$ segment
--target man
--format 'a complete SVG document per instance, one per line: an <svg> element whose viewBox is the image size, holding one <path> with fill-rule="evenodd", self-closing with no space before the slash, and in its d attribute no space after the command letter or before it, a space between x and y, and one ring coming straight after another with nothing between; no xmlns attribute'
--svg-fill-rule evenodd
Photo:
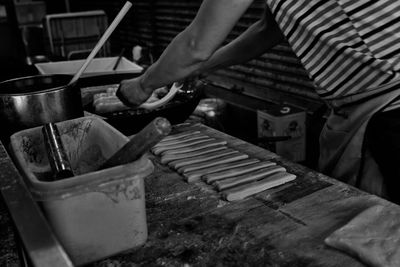
<svg viewBox="0 0 400 267"><path fill-rule="evenodd" d="M316 85L317 92L332 111L321 134L320 168L322 172L375 194L386 196L385 183L390 188L397 185L397 181L390 176L396 175L396 171L385 159L385 146L393 147L389 144L376 142L376 135L381 132L377 130L381 115L391 114L396 106L396 98L400 91L400 2L388 0L266 0L266 9L263 18L230 43L220 47L230 31L252 2L251 0L204 0L195 18L190 25L173 40L158 60L140 77L122 82L118 91L119 98L128 105L135 106L146 100L154 89L190 76L246 61L264 53L285 38L301 61ZM368 138L364 139L366 128L373 114L380 114L371 122ZM385 171L385 181L383 181L380 169ZM380 170L376 164L374 158L378 159Z"/></svg>

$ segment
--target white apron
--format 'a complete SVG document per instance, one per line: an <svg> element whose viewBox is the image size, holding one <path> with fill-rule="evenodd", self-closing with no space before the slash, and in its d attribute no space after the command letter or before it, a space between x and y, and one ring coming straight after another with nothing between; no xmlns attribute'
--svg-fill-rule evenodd
<svg viewBox="0 0 400 267"><path fill-rule="evenodd" d="M367 149L363 147L365 131L371 117L377 112L381 111L396 99L400 94L400 81L396 81L368 92L343 98L339 100L335 100L329 104L333 109L322 130L320 137L320 152L319 167L321 172L327 175L359 188L365 191L382 197L386 197L386 192L382 174L381 174L377 165Z"/></svg>

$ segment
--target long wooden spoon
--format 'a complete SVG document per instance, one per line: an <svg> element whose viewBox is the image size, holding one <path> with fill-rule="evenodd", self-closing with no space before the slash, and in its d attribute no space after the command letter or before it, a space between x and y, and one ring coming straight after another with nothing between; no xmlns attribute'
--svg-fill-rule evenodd
<svg viewBox="0 0 400 267"><path fill-rule="evenodd" d="M129 10L131 8L132 4L131 2L127 1L120 11L111 24L107 29L98 42L87 58L84 63L78 71L73 77L69 83L69 85L74 84L79 79L83 72L84 72L95 56L108 39Z"/></svg>

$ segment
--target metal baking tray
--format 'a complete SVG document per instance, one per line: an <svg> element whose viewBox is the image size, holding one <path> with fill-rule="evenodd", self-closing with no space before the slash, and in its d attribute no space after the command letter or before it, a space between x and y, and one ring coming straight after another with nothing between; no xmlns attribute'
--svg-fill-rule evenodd
<svg viewBox="0 0 400 267"><path fill-rule="evenodd" d="M135 75L110 75L106 76L93 78L88 77L83 79L83 80L80 84L84 109L89 112L101 116L110 124L126 135L131 135L136 133L157 117L163 117L169 120L173 124L183 123L192 113L195 109L203 95L203 90L205 83L200 80L192 81L188 81L183 84L183 88L179 91L173 99L165 105L153 110L148 110L140 108L126 110L99 114L96 114L92 106L92 95L99 92L98 88L104 87L104 85L114 85L127 78L135 77Z"/></svg>

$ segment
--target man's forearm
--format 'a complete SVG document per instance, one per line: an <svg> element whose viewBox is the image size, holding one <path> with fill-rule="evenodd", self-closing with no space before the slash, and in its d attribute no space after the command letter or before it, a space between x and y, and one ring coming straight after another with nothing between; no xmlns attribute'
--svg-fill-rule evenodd
<svg viewBox="0 0 400 267"><path fill-rule="evenodd" d="M141 79L142 87L150 91L154 89L188 77L197 75L206 72L210 72L216 69L245 62L264 53L271 48L283 40L283 35L267 9L263 19L250 26L244 33L228 44L218 49L217 48L224 39L234 25L234 19L230 20L229 26L224 26L224 30L218 30L218 28L214 28L215 24L208 22L198 23L198 21L193 23L173 40L160 57L144 74ZM246 5L235 12L245 11ZM215 4L216 2L210 1L209 3ZM241 14L237 14L233 17L237 17ZM219 21L216 17L213 21ZM202 25L208 24L207 28ZM226 23L219 22L223 25Z"/></svg>
<svg viewBox="0 0 400 267"><path fill-rule="evenodd" d="M202 63L208 60L211 56L221 45L238 20L251 4L254 0L203 0L199 10L196 16L190 25L182 32L176 36L160 57L141 77L143 87L149 90L153 90L158 87L186 78L201 68Z"/></svg>
<svg viewBox="0 0 400 267"><path fill-rule="evenodd" d="M201 64L204 60L194 52L192 51L190 46L187 43L189 42L185 32L184 32L176 36L157 61L147 69L143 76L143 86L152 88L153 89L179 80L187 77L200 68Z"/></svg>
<svg viewBox="0 0 400 267"><path fill-rule="evenodd" d="M217 69L243 63L247 61L263 54L282 41L284 37L276 25L264 25L265 21L260 21L248 28L244 33L228 44L222 47L215 52L210 59L202 63L201 67L197 70L195 74L205 73L205 72L209 73Z"/></svg>

